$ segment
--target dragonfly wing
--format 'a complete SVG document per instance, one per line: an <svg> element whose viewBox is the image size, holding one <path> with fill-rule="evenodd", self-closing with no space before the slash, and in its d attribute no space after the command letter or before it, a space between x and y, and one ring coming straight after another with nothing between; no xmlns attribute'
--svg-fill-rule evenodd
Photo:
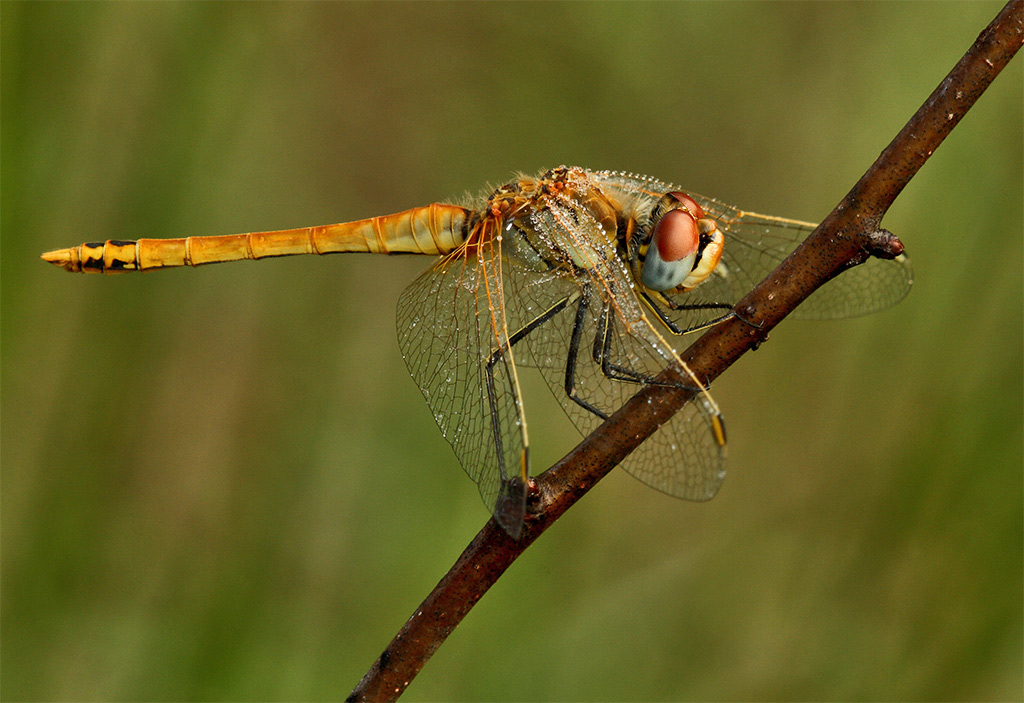
<svg viewBox="0 0 1024 703"><path fill-rule="evenodd" d="M555 261L556 268L540 275L525 267L507 267L509 317L520 320L537 319L538 310L558 310L523 336L520 345L528 351L527 362L539 368L546 382L574 424L584 434L588 434L678 358L648 321L626 270L591 216L570 198L560 199L535 215L533 230L553 251L570 249L577 263L585 261L586 268L568 266L568 261ZM687 404L623 461L622 467L641 481L665 493L692 500L707 500L716 493L724 476L725 448L719 431L720 417L709 400L700 395L698 400ZM573 397L567 391L567 375L571 380ZM696 381L684 385L694 389Z"/></svg>
<svg viewBox="0 0 1024 703"><path fill-rule="evenodd" d="M908 257L901 255L895 259L889 260L872 257L863 263L845 271L816 291L793 312L798 319L832 319L862 316L887 309L897 304L908 294L913 282L913 270Z"/></svg>
<svg viewBox="0 0 1024 703"><path fill-rule="evenodd" d="M725 244L721 262L712 275L693 290L672 297L679 309L665 312L678 328L697 329L715 321L780 264L815 228L815 224L743 211L713 199L690 193L709 216L715 219L725 236ZM844 272L818 290L794 311L794 317L805 319L830 319L856 316L881 311L896 304L906 296L911 286L913 275L909 260L903 255L894 260L870 259L865 263ZM647 226L652 208L664 193L681 189L674 185L644 176L610 171L592 173L593 178L623 203L629 216L634 217L642 228Z"/></svg>
<svg viewBox="0 0 1024 703"><path fill-rule="evenodd" d="M719 266L706 281L691 291L675 296L674 300L683 307L674 320L681 327L697 327L715 317L695 306L712 302L733 305L781 263L816 228L814 224L742 211L709 198L694 196L709 215L717 221L726 238L722 261ZM901 256L894 260L884 260L873 257L864 263L845 271L817 291L794 311L794 317L801 319L831 319L851 317L873 313L893 306L906 296L912 284L912 270L908 258Z"/></svg>
<svg viewBox="0 0 1024 703"><path fill-rule="evenodd" d="M471 249L459 249L436 262L405 290L399 299L397 319L400 348L413 379L420 388L444 437L452 446L465 471L477 483L484 502L499 523L512 537L520 536L525 510L527 458L525 426L513 355L509 354L499 256L490 242Z"/></svg>

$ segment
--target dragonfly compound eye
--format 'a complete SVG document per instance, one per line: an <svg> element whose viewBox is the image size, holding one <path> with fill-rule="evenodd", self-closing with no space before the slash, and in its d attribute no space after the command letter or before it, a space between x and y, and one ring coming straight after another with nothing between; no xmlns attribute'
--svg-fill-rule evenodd
<svg viewBox="0 0 1024 703"><path fill-rule="evenodd" d="M669 290L677 287L689 276L696 260L700 242L700 236L697 220L685 209L674 209L664 214L653 226L653 231L641 272L641 281L647 288L657 291Z"/></svg>

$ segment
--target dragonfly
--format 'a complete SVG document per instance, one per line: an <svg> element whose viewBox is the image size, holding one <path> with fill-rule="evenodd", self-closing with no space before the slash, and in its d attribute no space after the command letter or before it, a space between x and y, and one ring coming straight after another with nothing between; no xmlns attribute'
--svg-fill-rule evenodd
<svg viewBox="0 0 1024 703"><path fill-rule="evenodd" d="M438 256L405 290L398 301L397 324L401 352L437 423L495 520L515 539L522 534L530 476L529 435L520 386L520 370L537 368L572 422L586 436L639 391L651 385L671 385L691 391L694 397L620 464L637 479L666 494L694 501L710 500L725 477L726 441L723 416L706 386L681 360L672 341L732 316L735 303L774 268L814 229L815 224L748 212L640 174L562 166L534 176L522 175L468 205L436 203L394 214L333 225L233 235L95 242L42 254L42 258L69 271L107 274L293 255L355 252ZM839 318L871 313L894 305L908 293L913 278L909 261L903 254L892 260L872 259L847 271L813 294L797 311L804 318Z"/></svg>

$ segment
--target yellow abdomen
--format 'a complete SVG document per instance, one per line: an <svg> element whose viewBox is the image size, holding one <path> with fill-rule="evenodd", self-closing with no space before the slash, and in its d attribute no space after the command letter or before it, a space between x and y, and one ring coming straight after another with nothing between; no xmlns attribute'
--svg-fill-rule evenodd
<svg viewBox="0 0 1024 703"><path fill-rule="evenodd" d="M466 236L466 224L471 211L454 205L433 204L395 214L346 223L279 231L217 236L202 236L173 239L111 240L104 242L86 243L76 247L48 252L42 255L43 259L72 272L109 273L200 265L220 262L306 254L324 254L348 252L425 254L432 255L446 254L462 244Z"/></svg>

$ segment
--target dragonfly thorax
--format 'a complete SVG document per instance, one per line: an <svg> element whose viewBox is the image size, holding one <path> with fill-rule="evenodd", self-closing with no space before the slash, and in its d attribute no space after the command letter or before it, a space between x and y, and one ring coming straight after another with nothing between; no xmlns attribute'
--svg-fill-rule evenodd
<svg viewBox="0 0 1024 703"><path fill-rule="evenodd" d="M496 233L513 227L529 244L533 251L528 258L540 258L551 268L590 269L615 256L622 208L596 187L589 173L582 168L560 166L536 177L524 176L495 190L480 213L481 220L492 219L490 230ZM595 247L594 234L603 235L602 247ZM594 252L602 252L602 258L594 258Z"/></svg>

